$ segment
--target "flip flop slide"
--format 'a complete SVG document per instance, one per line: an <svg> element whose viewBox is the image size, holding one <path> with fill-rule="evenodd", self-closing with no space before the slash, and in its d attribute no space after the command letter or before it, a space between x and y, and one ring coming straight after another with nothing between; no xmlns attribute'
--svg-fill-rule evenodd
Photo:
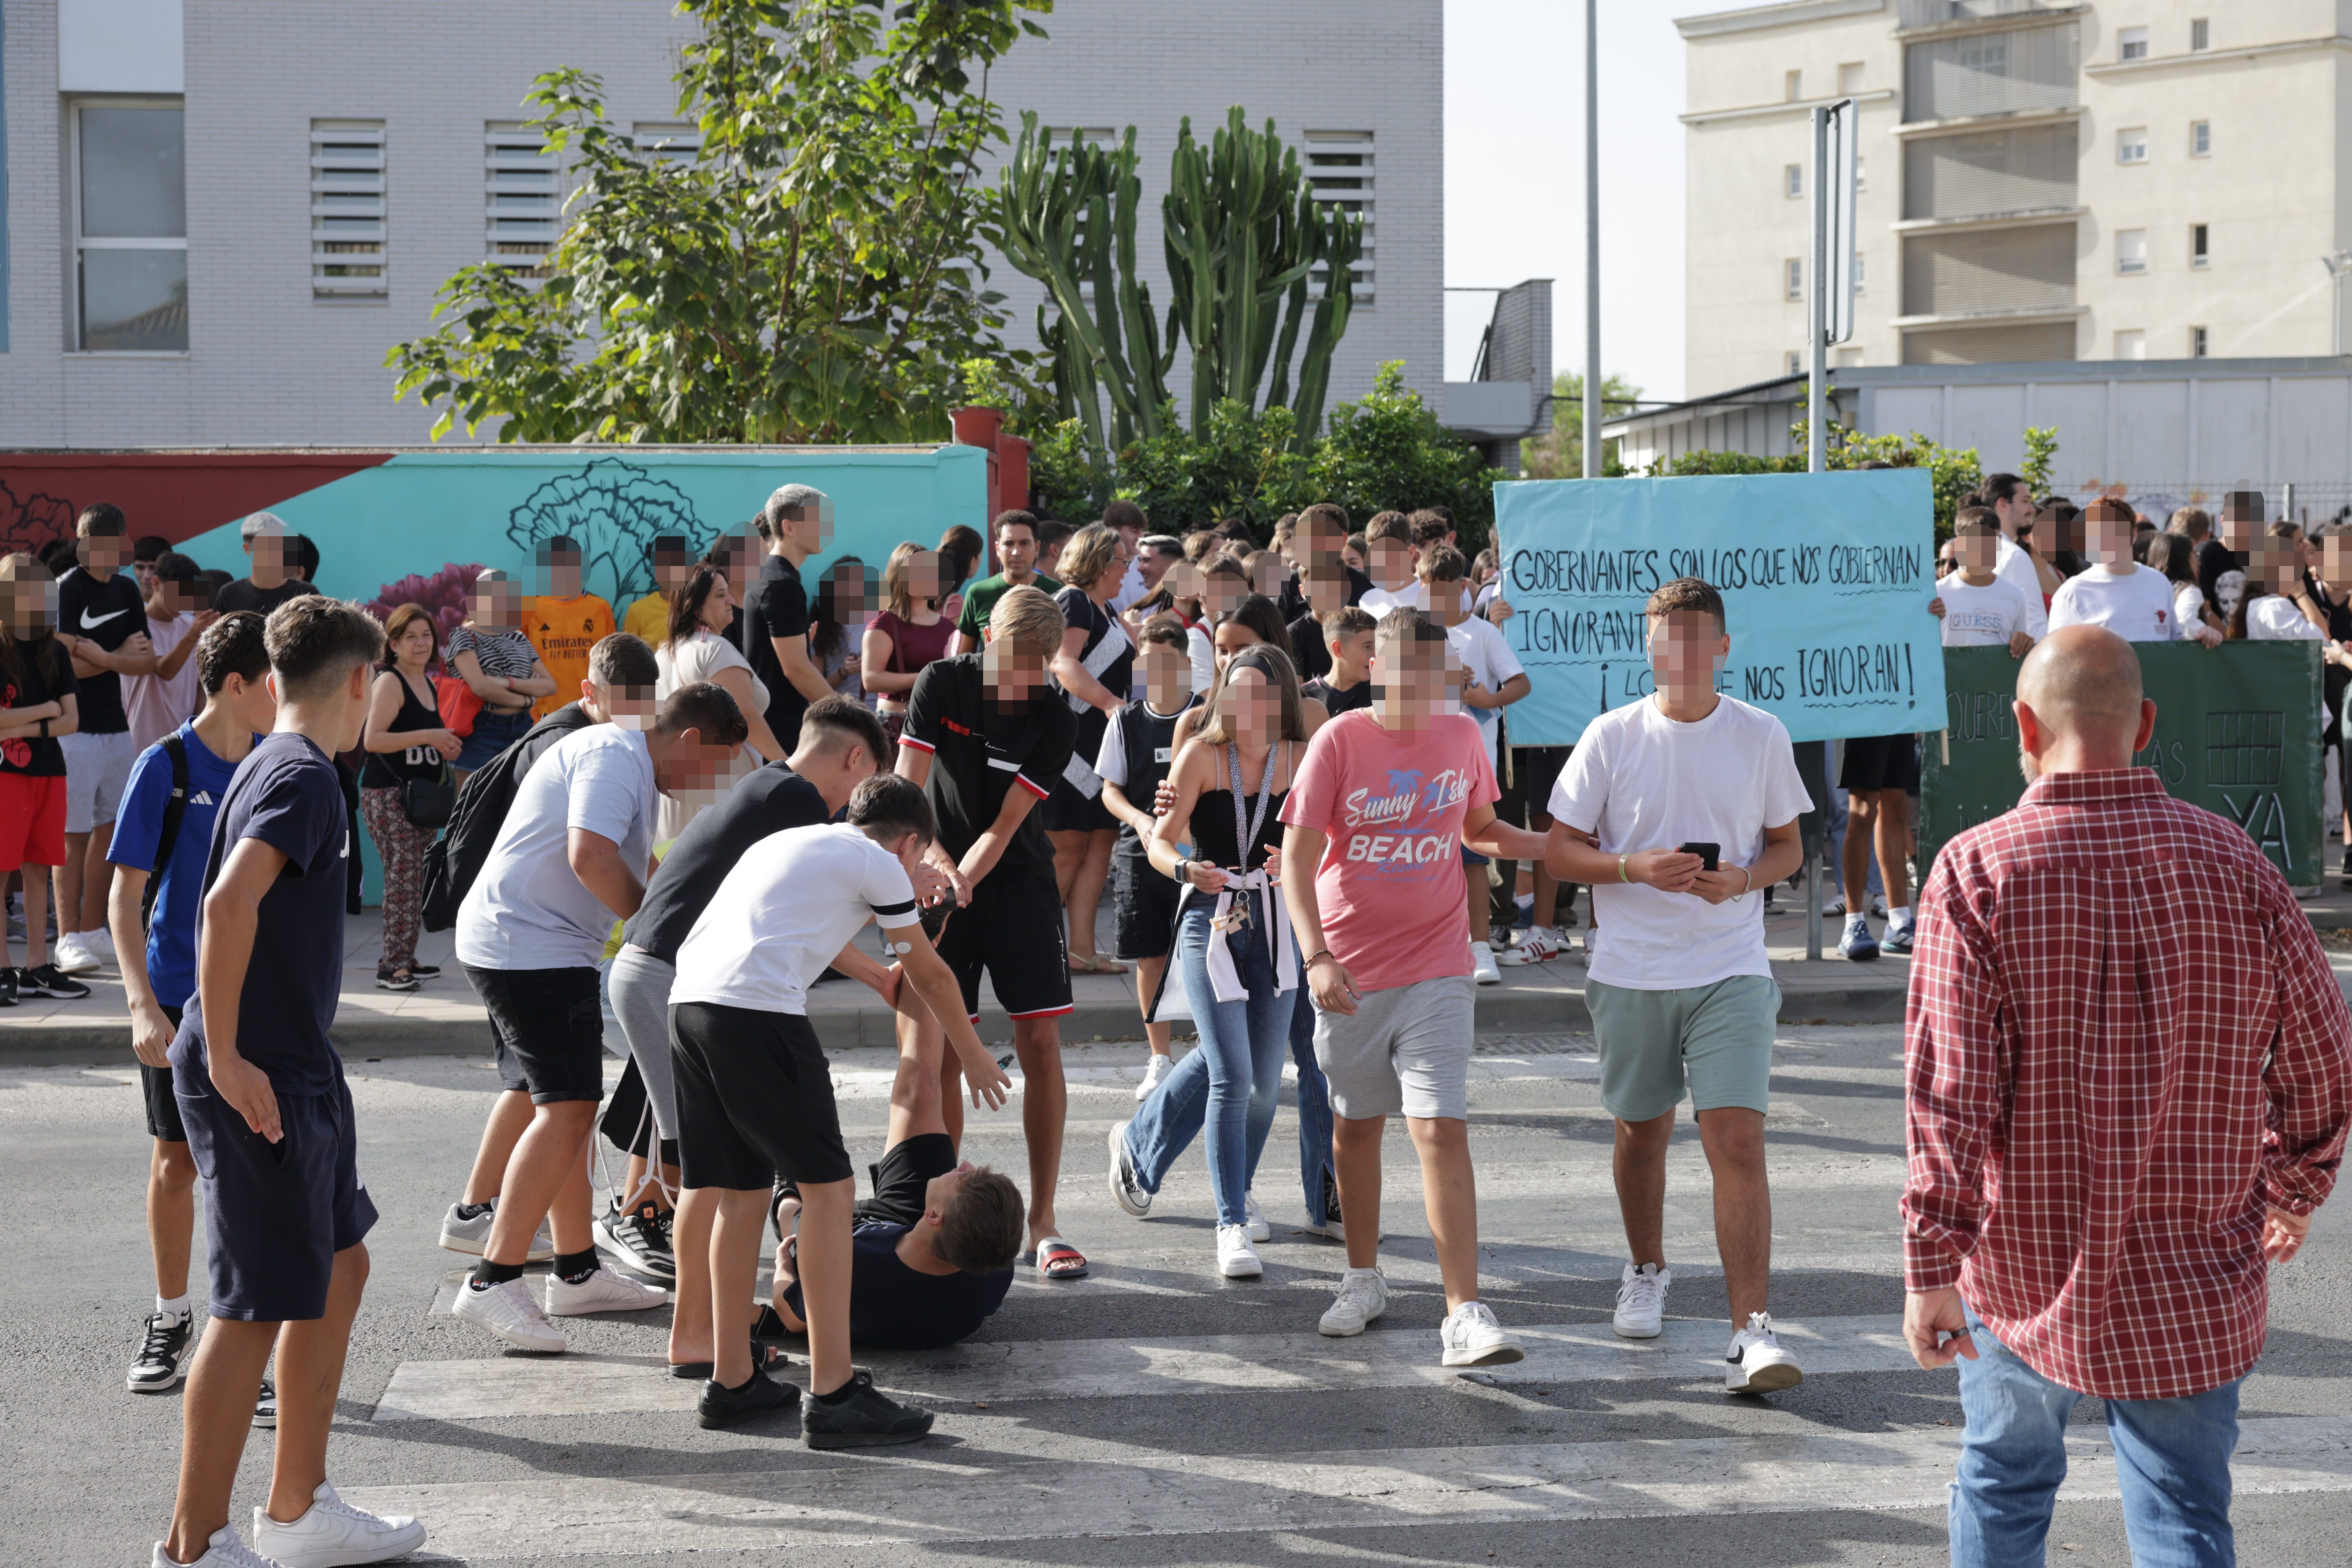
<svg viewBox="0 0 2352 1568"><path fill-rule="evenodd" d="M1076 1279L1085 1278L1089 1271L1088 1260L1075 1247L1058 1237L1050 1237L1039 1242L1034 1256L1035 1265L1042 1275L1050 1279Z"/></svg>

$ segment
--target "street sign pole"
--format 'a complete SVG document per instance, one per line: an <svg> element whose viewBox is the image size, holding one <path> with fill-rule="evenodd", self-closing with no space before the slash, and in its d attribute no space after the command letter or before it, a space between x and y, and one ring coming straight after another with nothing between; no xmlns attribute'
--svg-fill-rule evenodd
<svg viewBox="0 0 2352 1568"><path fill-rule="evenodd" d="M1858 105L1850 98L1811 108L1811 237L1807 294L1809 302L1807 417L1808 472L1822 473L1826 468L1826 378L1828 348L1852 337L1855 226L1855 171ZM1822 957L1822 868L1820 852L1807 857L1807 959Z"/></svg>
<svg viewBox="0 0 2352 1568"><path fill-rule="evenodd" d="M1601 426L1604 418L1601 366L1601 309L1598 173L1598 130L1597 12L1599 0L1585 0L1586 99L1585 102L1586 332L1582 424L1582 476L1587 479L1601 477Z"/></svg>

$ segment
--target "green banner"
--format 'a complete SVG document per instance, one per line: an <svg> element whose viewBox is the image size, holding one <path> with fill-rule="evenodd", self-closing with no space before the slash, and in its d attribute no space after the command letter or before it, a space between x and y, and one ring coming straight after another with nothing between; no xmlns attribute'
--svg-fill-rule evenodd
<svg viewBox="0 0 2352 1568"><path fill-rule="evenodd" d="M2152 743L2134 762L2157 769L2169 794L2238 822L2298 888L2315 885L2323 879L2321 658L2319 643L2237 641L2210 649L2188 642L2137 644L2146 691L2158 705ZM2023 793L2012 703L2019 663L2002 647L1947 650L1944 656L1948 731L1923 736L1922 820L1917 833L1921 863L1929 867L1941 845L1966 828L2010 811Z"/></svg>

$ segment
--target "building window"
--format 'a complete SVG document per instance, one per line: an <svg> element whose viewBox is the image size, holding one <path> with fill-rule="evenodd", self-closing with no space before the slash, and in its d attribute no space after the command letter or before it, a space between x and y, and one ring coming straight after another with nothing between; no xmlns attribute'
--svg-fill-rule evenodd
<svg viewBox="0 0 2352 1568"><path fill-rule="evenodd" d="M1784 166L1784 196L1789 199L1801 199L1803 195L1803 166L1799 163L1790 163Z"/></svg>
<svg viewBox="0 0 2352 1568"><path fill-rule="evenodd" d="M1790 300L1801 300L1804 297L1803 261L1798 258L1790 258L1784 261L1784 297Z"/></svg>
<svg viewBox="0 0 2352 1568"><path fill-rule="evenodd" d="M185 353L188 345L184 111L177 101L142 104L118 102L76 104L73 112L75 276L74 343L79 351L91 353Z"/></svg>
<svg viewBox="0 0 2352 1568"><path fill-rule="evenodd" d="M1854 159L1854 189L1858 193L1867 190L1866 161L1864 155L1857 153Z"/></svg>
<svg viewBox="0 0 2352 1568"><path fill-rule="evenodd" d="M310 159L311 271L314 298L382 297L387 293L386 258L387 202L384 128L382 121L312 121L310 132Z"/></svg>
<svg viewBox="0 0 2352 1568"><path fill-rule="evenodd" d="M2116 141L2116 159L2119 163L2127 164L2143 163L2148 161L2148 142L2147 130L2144 126L2118 130Z"/></svg>
<svg viewBox="0 0 2352 1568"><path fill-rule="evenodd" d="M1807 371L1801 351L1787 351L1785 357L1785 374L1789 375L1805 374Z"/></svg>
<svg viewBox="0 0 2352 1568"><path fill-rule="evenodd" d="M2211 142L2210 121L2191 121L2189 156L2194 157L2203 157L2210 155Z"/></svg>
<svg viewBox="0 0 2352 1568"><path fill-rule="evenodd" d="M2208 356L2208 331L2206 327L2200 325L2189 328L2189 357L2200 360Z"/></svg>
<svg viewBox="0 0 2352 1568"><path fill-rule="evenodd" d="M2117 331L2114 335L2114 357L2118 360L2140 361L2146 358L2146 335L2143 330Z"/></svg>
<svg viewBox="0 0 2352 1568"><path fill-rule="evenodd" d="M2118 59L2128 61L2147 58L2149 54L2148 31L2146 26L2120 28L2117 34Z"/></svg>
<svg viewBox="0 0 2352 1568"><path fill-rule="evenodd" d="M2116 237L2116 268L2118 274L2132 275L2142 274L2147 269L2147 236L2145 229L2117 230Z"/></svg>
<svg viewBox="0 0 2352 1568"><path fill-rule="evenodd" d="M1847 62L1840 65L1838 78L1840 96L1856 96L1864 90L1864 62Z"/></svg>
<svg viewBox="0 0 2352 1568"><path fill-rule="evenodd" d="M2209 225L2200 223L2190 226L2189 239L2190 264L2192 268L2201 269L2208 267L2210 259L2209 238Z"/></svg>
<svg viewBox="0 0 2352 1568"><path fill-rule="evenodd" d="M1787 70L1784 74L1784 97L1786 101L1792 102L1800 101L1803 99L1802 70Z"/></svg>
<svg viewBox="0 0 2352 1568"><path fill-rule="evenodd" d="M2210 48L2210 21L2206 18L2193 18L2189 25L2189 48L2191 52L2202 52ZM2200 335L2203 329L2195 329Z"/></svg>
<svg viewBox="0 0 2352 1568"><path fill-rule="evenodd" d="M562 195L558 164L538 132L511 122L491 122L486 126L486 252L489 260L526 277L541 278L551 274L550 258L560 233Z"/></svg>
<svg viewBox="0 0 2352 1568"><path fill-rule="evenodd" d="M1358 215L1363 219L1362 253L1351 271L1352 308L1370 309L1375 302L1376 216L1374 134L1370 131L1319 130L1304 130L1306 176L1322 207ZM1310 294L1320 298L1328 268L1318 263L1309 279ZM1104 144L1115 144L1117 137L1106 130L1099 134ZM1087 131L1088 140L1097 140L1097 132Z"/></svg>
<svg viewBox="0 0 2352 1568"><path fill-rule="evenodd" d="M641 158L648 162L684 167L693 164L701 146L701 136L698 124L678 122L636 121L630 129L630 144Z"/></svg>

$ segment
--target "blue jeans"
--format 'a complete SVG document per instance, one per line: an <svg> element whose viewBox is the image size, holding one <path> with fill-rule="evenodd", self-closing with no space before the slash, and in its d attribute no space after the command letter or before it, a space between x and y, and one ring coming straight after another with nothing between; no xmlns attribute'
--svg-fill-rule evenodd
<svg viewBox="0 0 2352 1568"><path fill-rule="evenodd" d="M1948 1533L1953 1568L2025 1568L2042 1563L2054 1495L2067 1470L2063 1443L2069 1415L2081 1395L2044 1377L2001 1345L1969 1308L1967 1316L1979 1358L1958 1361L1966 1436L1950 1497ZM2136 1568L2233 1568L2236 1560L2229 1512L2231 1492L2230 1462L2238 1436L2239 1379L2200 1394L2168 1399L2105 1402L2106 1424L2116 1463L2126 1532Z"/></svg>
<svg viewBox="0 0 2352 1568"><path fill-rule="evenodd" d="M1313 1053L1313 1011L1305 984L1264 997L1273 985L1272 965L1258 926L1255 969L1237 952L1236 968L1252 989L1252 1000L1202 1008L1199 998L1213 998L1204 975L1208 905L1187 905L1173 956L1193 1005L1202 1045L1181 1060L1134 1117L1127 1131L1128 1143L1141 1186L1155 1194L1176 1159L1209 1121L1222 1059L1231 1092L1227 1103L1239 1108L1243 1142L1232 1163L1244 1173L1233 1195L1234 1217L1228 1218L1220 1171L1225 1163L1213 1133L1209 1148L1213 1181L1218 1184L1220 1223L1242 1223L1241 1194L1247 1189L1271 1124L1280 1076L1280 1045L1275 1045L1265 1068L1263 1118L1255 1113L1262 1031L1286 1033L1298 1070L1297 1098L1302 1190L1309 1225L1322 1226L1325 1178L1330 1163L1331 1120L1327 1087ZM1230 1056L1212 1047L1213 1039L1226 1042Z"/></svg>
<svg viewBox="0 0 2352 1568"><path fill-rule="evenodd" d="M472 730L463 742L460 754L454 765L460 773L480 769L530 730L535 722L530 707L503 711L485 706L476 716Z"/></svg>

